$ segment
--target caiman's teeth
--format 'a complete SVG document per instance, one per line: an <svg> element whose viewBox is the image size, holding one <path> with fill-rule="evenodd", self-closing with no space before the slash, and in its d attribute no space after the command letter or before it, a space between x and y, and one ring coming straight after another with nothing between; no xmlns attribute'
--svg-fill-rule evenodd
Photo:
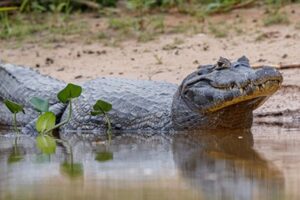
<svg viewBox="0 0 300 200"><path fill-rule="evenodd" d="M259 87L259 89L263 89L265 86L265 84L260 84Z"/></svg>
<svg viewBox="0 0 300 200"><path fill-rule="evenodd" d="M243 87L241 87L237 85L232 85L228 87L226 87L226 90L233 90L238 89L242 95L243 92L244 94L245 92L247 89L248 88L252 88L254 90L261 90L265 88L267 84L267 83L256 84L250 83L249 84Z"/></svg>

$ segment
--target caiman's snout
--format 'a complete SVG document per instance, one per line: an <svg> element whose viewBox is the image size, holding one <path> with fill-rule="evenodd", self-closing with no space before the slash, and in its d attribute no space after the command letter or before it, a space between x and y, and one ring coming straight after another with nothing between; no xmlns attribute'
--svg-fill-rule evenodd
<svg viewBox="0 0 300 200"><path fill-rule="evenodd" d="M280 86L283 80L282 74L276 69L272 67L266 66L264 66L256 70L255 74L256 76L256 80L255 78L254 82L261 83L268 81L274 81L274 83L278 83L279 87Z"/></svg>
<svg viewBox="0 0 300 200"><path fill-rule="evenodd" d="M214 112L229 106L248 103L249 110L255 109L259 106L269 97L277 91L281 86L283 79L281 74L277 69L268 66L264 66L258 69L254 69L250 67L248 59L244 56L233 63L224 58L220 58L216 65L208 65L203 67L197 72L195 72L187 77L183 82L181 86L181 96L190 107L197 109L200 113Z"/></svg>
<svg viewBox="0 0 300 200"><path fill-rule="evenodd" d="M266 66L264 66L260 68L255 70L254 77L250 74L248 83L243 85L244 86L240 86L240 93L238 98L244 99L247 100L258 97L266 97L270 96L278 90L281 86L283 79L283 78L280 72L276 69L272 67Z"/></svg>

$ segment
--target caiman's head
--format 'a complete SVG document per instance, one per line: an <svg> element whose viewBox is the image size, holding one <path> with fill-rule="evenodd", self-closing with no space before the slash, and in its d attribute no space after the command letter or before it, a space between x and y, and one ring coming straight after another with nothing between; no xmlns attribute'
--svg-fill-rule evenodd
<svg viewBox="0 0 300 200"><path fill-rule="evenodd" d="M199 66L199 70L187 76L183 81L177 93L180 97L180 103L186 105L192 112L197 113L202 117L203 123L209 124L209 127L216 128L249 128L252 124L252 111L261 105L274 93L280 88L282 81L282 75L274 68L266 66L256 69L251 68L249 64L249 60L244 56L233 63L224 58L220 58L216 65Z"/></svg>

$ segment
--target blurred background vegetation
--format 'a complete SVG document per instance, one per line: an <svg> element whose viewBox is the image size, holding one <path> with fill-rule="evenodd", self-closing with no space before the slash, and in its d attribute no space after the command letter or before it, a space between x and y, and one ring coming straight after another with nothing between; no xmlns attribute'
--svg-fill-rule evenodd
<svg viewBox="0 0 300 200"><path fill-rule="evenodd" d="M95 10L107 7L117 7L126 8L133 11L149 11L155 9L160 11L167 12L171 9L177 8L179 12L189 12L192 10L200 9L202 11L210 13L223 12L229 11L233 9L250 6L265 4L269 4L279 6L290 3L299 2L299 0L2 0L0 2L1 12L9 11L17 9L20 12L28 12L26 13L35 12L57 12L70 13L78 10L82 11L86 11Z"/></svg>
<svg viewBox="0 0 300 200"><path fill-rule="evenodd" d="M296 3L300 2L300 0L0 0L0 39L8 39L10 38L21 39L27 36L43 30L48 30L54 33L69 34L80 32L85 28L86 24L82 23L73 23L72 15L97 13L100 16L109 16L108 27L113 30L120 30L126 38L128 33L135 34L132 30L139 32L138 37L140 41L146 41L152 38L152 35L149 36L149 28L156 33L164 32L162 14L172 14L177 13L194 17L199 21L204 20L206 16L218 13L230 12L232 10L241 8L265 6L271 8L272 18L266 20L265 25L276 23L286 23L287 19L277 11L286 4ZM107 38L109 34L105 32L101 32L97 34L97 39L103 39ZM123 13L121 17L115 17L120 16L119 12ZM122 16L126 12L126 17Z"/></svg>
<svg viewBox="0 0 300 200"><path fill-rule="evenodd" d="M299 0L2 0L0 2L1 12L10 11L16 9L21 12L59 12L70 13L77 10L85 11L89 11L91 9L99 9L107 7L125 7L130 10L138 11L142 10L145 11L149 11L150 9L154 9L166 12L175 7L179 11L188 12L188 10L192 10L199 9L208 13L223 12L229 11L233 9L238 8L262 4L269 4L279 6L290 3L299 2Z"/></svg>

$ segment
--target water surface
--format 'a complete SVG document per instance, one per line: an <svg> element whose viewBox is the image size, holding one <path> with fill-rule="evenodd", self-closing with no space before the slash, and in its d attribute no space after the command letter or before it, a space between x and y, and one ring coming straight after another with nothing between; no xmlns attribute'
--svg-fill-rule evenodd
<svg viewBox="0 0 300 200"><path fill-rule="evenodd" d="M19 159L13 159L12 155L15 151L12 144L15 138L6 135L8 131L3 131L0 140L0 199L20 199L24 200L41 199L107 199L111 200L160 199L183 199L187 200L210 199L299 199L300 175L300 129L285 129L278 127L260 127L252 127L252 131L243 130L233 131L202 131L180 134L173 136L157 134L148 134L142 137L132 133L116 137L108 148L101 140L93 141L68 134L73 148L73 165L69 165L71 161L67 148L59 146L55 155L47 156L42 154L36 149L34 139L21 136L17 151L21 155Z"/></svg>

